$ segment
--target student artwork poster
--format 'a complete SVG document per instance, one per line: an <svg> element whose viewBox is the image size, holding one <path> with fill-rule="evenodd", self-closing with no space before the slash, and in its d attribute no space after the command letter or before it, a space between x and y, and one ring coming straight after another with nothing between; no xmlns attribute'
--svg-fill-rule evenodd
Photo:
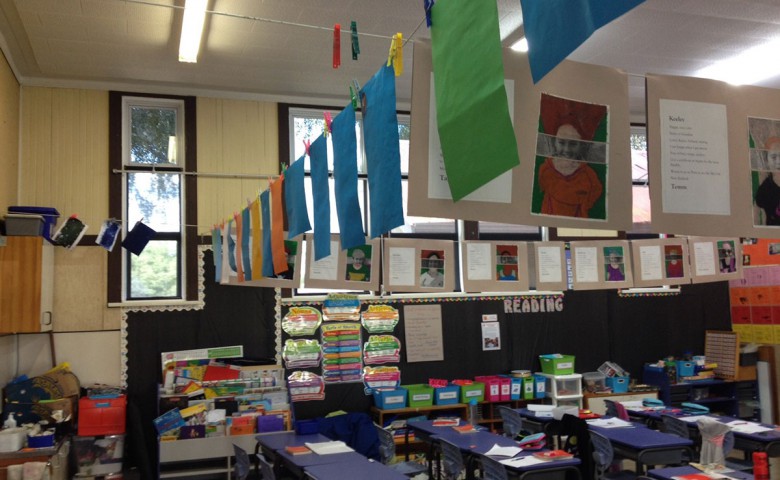
<svg viewBox="0 0 780 480"><path fill-rule="evenodd" d="M609 247L604 247L603 252L605 263L605 280L608 282L621 282L625 281L624 253L622 247L618 246L611 246Z"/></svg>
<svg viewBox="0 0 780 480"><path fill-rule="evenodd" d="M751 173L753 216L753 226L769 226L776 227L780 226L780 120L748 117L748 130L749 158Z"/></svg>
<svg viewBox="0 0 780 480"><path fill-rule="evenodd" d="M536 214L598 220L606 220L606 196L608 152L607 138L609 126L608 106L588 103L542 94L540 106L539 131L537 136L536 157L531 208L531 213Z"/></svg>
<svg viewBox="0 0 780 480"><path fill-rule="evenodd" d="M682 245L664 245L664 259L666 278L682 278L685 274L684 270L683 253Z"/></svg>
<svg viewBox="0 0 780 480"><path fill-rule="evenodd" d="M420 255L420 278L419 276L420 287L433 288L444 288L444 250L426 250L422 249Z"/></svg>
<svg viewBox="0 0 780 480"><path fill-rule="evenodd" d="M518 249L517 245L501 244L497 244L495 249L496 257L496 281L518 281Z"/></svg>
<svg viewBox="0 0 780 480"><path fill-rule="evenodd" d="M364 282L370 282L371 278L371 269L372 245L362 245L362 246L351 248L347 250L347 260L345 280L349 281Z"/></svg>

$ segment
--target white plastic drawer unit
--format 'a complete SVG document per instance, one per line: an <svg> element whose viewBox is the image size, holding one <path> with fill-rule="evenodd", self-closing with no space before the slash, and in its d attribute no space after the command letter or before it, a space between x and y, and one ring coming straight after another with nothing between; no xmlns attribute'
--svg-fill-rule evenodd
<svg viewBox="0 0 780 480"><path fill-rule="evenodd" d="M555 398L567 396L582 396L582 374L560 375L545 375L547 379L545 383L545 395L550 398Z"/></svg>

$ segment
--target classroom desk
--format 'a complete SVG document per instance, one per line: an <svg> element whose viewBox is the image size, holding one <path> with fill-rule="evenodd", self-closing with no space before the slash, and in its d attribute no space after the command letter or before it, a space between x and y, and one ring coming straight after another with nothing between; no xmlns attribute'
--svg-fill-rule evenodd
<svg viewBox="0 0 780 480"><path fill-rule="evenodd" d="M279 475L282 465L298 478L304 478L305 468L320 465L350 462L367 461L366 457L356 452L349 452L320 455L313 452L299 455L292 455L285 451L286 446L298 446L310 443L327 442L332 440L327 437L318 433L314 434L300 435L293 431L283 431L256 435L257 443L256 451L260 449Z"/></svg>
<svg viewBox="0 0 780 480"><path fill-rule="evenodd" d="M667 480L671 480L674 476L702 473L695 468L690 466L681 466L679 467L671 467L660 469L652 469L648 471L648 476L656 479ZM734 479L749 480L753 480L754 476L750 473L735 471L724 474Z"/></svg>
<svg viewBox="0 0 780 480"><path fill-rule="evenodd" d="M617 456L622 456L634 460L637 465L637 473L644 472L644 465L666 465L683 463L683 453L692 454L693 441L676 436L660 432L643 426L612 428L606 428L589 425L590 430L601 434L610 440Z"/></svg>
<svg viewBox="0 0 780 480"><path fill-rule="evenodd" d="M304 468L306 476L314 480L342 480L345 478L352 478L378 480L408 480L408 477L378 462L364 458L353 462L346 466L340 463L334 463L314 465L308 466Z"/></svg>
<svg viewBox="0 0 780 480"><path fill-rule="evenodd" d="M421 421L408 424L419 438L431 443L433 453L433 445L442 438L459 447L466 456L463 461L467 466L467 473L471 473L476 460L479 456L483 455L495 445L504 446L518 446L515 441L507 437L486 431L480 431L469 433L460 433L449 427L436 427L432 425L434 421ZM563 476L571 472L573 478L580 479L580 473L578 467L581 463L578 458L554 461L515 468L507 465L507 470L517 475L521 479L541 472L553 474L559 473ZM521 452L521 455L530 455L534 452Z"/></svg>
<svg viewBox="0 0 780 480"><path fill-rule="evenodd" d="M764 424L760 424L773 430L756 433L746 433L733 430L735 443L734 448L745 452L748 457L755 451L759 451L766 452L769 457L780 457L780 433L776 425ZM692 414L682 412L680 409L651 410L641 409L630 409L631 413L639 417L645 418L657 424L662 422L661 415L666 414L678 417L684 419ZM706 415L706 416L722 423L727 423L741 419L731 417L712 415ZM699 436L698 427L694 422L689 422L692 433L696 438Z"/></svg>

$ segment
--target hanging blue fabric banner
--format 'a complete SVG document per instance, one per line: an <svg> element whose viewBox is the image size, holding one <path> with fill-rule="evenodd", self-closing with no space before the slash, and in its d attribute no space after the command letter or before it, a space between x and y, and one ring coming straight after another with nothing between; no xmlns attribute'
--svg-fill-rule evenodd
<svg viewBox="0 0 780 480"><path fill-rule="evenodd" d="M215 227L212 231L212 247L213 257L215 269L215 280L218 284L221 280L222 270L222 233L219 227Z"/></svg>
<svg viewBox="0 0 780 480"><path fill-rule="evenodd" d="M250 210L248 206L242 212L242 219L241 226L242 230L241 243L241 247L244 277L246 281L252 280L252 268L251 257L252 253L251 248L251 238L252 230L251 225Z"/></svg>
<svg viewBox="0 0 780 480"><path fill-rule="evenodd" d="M291 239L301 234L311 230L311 225L309 221L304 184L304 163L305 155L302 155L287 168L284 174L285 179L284 188L284 194L288 225L288 234L287 238Z"/></svg>
<svg viewBox="0 0 780 480"><path fill-rule="evenodd" d="M363 117L365 148L368 172L370 211L370 237L376 238L396 227L404 224L401 187L400 152L396 109L395 74L392 66L383 66L365 85L361 92L361 101Z"/></svg>
<svg viewBox="0 0 780 480"><path fill-rule="evenodd" d="M314 213L314 261L327 257L331 254L330 247L330 213L328 169L327 138L321 134L310 146L310 160Z"/></svg>
<svg viewBox="0 0 780 480"><path fill-rule="evenodd" d="M262 247L263 251L262 260L262 273L263 277L275 277L274 272L273 257L271 245L271 226L270 205L269 190L265 190L260 195L262 222Z"/></svg>
<svg viewBox="0 0 780 480"><path fill-rule="evenodd" d="M524 28L529 47L529 61L534 83L536 83L583 43L599 28L624 14L644 2L643 0L521 0Z"/></svg>
<svg viewBox="0 0 780 480"><path fill-rule="evenodd" d="M363 228L362 217L358 197L357 184L358 180L357 161L357 148L355 124L355 111L350 104L332 121L332 137L334 156L334 164L335 198L342 250L351 248L365 244L365 233Z"/></svg>
<svg viewBox="0 0 780 480"><path fill-rule="evenodd" d="M235 238L233 235L233 227L234 221L230 220L227 225L228 254L228 258L229 264L231 271L237 273L238 269L236 264L235 251L235 245L236 247Z"/></svg>

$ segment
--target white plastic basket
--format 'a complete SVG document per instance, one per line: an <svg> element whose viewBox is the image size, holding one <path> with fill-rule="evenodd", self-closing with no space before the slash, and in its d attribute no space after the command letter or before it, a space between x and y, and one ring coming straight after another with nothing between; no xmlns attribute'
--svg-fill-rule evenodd
<svg viewBox="0 0 780 480"><path fill-rule="evenodd" d="M24 442L28 433L25 428L8 428L10 429L0 430L0 452L6 453L9 452L15 452L24 447Z"/></svg>

